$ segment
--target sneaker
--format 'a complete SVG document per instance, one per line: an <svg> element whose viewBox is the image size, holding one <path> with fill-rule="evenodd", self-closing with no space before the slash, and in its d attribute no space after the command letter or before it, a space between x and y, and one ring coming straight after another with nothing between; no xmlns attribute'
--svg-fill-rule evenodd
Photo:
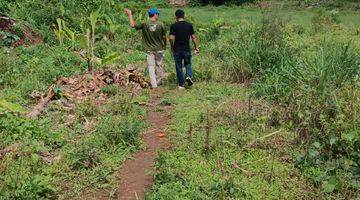
<svg viewBox="0 0 360 200"><path fill-rule="evenodd" d="M178 89L181 90L185 90L185 87L179 86Z"/></svg>
<svg viewBox="0 0 360 200"><path fill-rule="evenodd" d="M192 86L194 82L193 81L190 77L186 77L186 81L190 87L191 86Z"/></svg>
<svg viewBox="0 0 360 200"><path fill-rule="evenodd" d="M158 77L157 80L157 84L158 86L163 85L165 79L163 75L162 77Z"/></svg>

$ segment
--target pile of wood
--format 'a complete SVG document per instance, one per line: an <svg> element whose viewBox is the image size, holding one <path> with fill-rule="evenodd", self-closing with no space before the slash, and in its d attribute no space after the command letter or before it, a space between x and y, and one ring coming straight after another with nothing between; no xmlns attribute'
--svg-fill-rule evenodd
<svg viewBox="0 0 360 200"><path fill-rule="evenodd" d="M34 98L40 98L39 103L32 108L26 115L28 117L35 117L41 114L42 110L45 108L49 101L54 100L61 98L65 98L72 101L80 101L85 99L91 96L95 98L101 98L101 100L106 100L107 94L102 93L102 88L103 88L109 85L115 85L119 87L125 87L135 93L143 88L147 88L149 85L147 81L134 69L129 69L118 72L111 70L101 70L74 76L72 77L62 77L57 80L54 84L50 86L46 95L39 93L32 94Z"/></svg>

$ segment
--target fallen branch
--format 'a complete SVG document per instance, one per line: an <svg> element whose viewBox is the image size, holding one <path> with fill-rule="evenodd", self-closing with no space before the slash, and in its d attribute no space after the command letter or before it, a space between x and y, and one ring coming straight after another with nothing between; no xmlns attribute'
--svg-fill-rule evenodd
<svg viewBox="0 0 360 200"><path fill-rule="evenodd" d="M25 116L29 118L36 117L41 114L41 113L44 109L48 103L55 95L54 91L53 90L55 86L56 85L53 85L49 87L47 96L46 97L41 99L41 101L28 112Z"/></svg>
<svg viewBox="0 0 360 200"><path fill-rule="evenodd" d="M258 141L265 139L274 135L282 131L282 129L281 129L277 131L276 131L261 137L257 138L251 142L247 145L244 147L248 147L253 145Z"/></svg>

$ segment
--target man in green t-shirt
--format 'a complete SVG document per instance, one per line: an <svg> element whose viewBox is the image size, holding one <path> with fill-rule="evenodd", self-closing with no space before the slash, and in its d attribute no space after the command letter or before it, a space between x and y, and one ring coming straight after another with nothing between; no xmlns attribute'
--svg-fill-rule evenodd
<svg viewBox="0 0 360 200"><path fill-rule="evenodd" d="M164 55L164 51L166 48L166 33L164 25L158 21L159 16L159 12L157 8L152 8L148 11L149 17L149 22L139 24L135 24L131 10L125 8L125 12L128 16L130 23L131 27L142 31L142 42L145 49L147 53L147 60L148 68L150 79L151 87L156 88L161 81L164 75L163 60Z"/></svg>

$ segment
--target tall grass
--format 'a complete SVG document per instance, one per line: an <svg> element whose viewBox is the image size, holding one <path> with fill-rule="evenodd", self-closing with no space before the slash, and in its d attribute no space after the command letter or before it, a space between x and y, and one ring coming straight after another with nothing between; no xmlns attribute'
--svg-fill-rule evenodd
<svg viewBox="0 0 360 200"><path fill-rule="evenodd" d="M244 82L250 79L261 76L263 74L267 71L282 65L288 60L292 60L292 50L285 42L284 31L285 21L274 16L274 13L266 13L260 26L258 25L250 24L244 20L244 25L238 27L233 30L229 31L220 39L216 43L211 51L214 56L220 62L221 72L222 70L221 76L225 75L227 79L236 82Z"/></svg>
<svg viewBox="0 0 360 200"><path fill-rule="evenodd" d="M303 169L319 167L323 173L309 175L317 185L322 185L325 192L342 191L350 188L359 189L358 178L360 174L358 169L360 165L360 90L359 86L360 64L359 46L350 39L341 39L336 37L318 38L318 22L326 16L322 11L319 15L315 15L313 22L313 30L309 30L306 36L296 38L299 33L288 32L286 21L273 14L265 14L261 25L255 25L245 24L230 31L222 36L211 52L217 60L217 76L236 82L242 82L252 79L252 86L254 94L258 97L267 99L282 110L282 120L288 123L299 135L299 139L305 148L305 153L299 156L298 166ZM294 46L291 42L301 43L298 38L316 42L314 44ZM328 24L327 29L332 28L334 24Z"/></svg>

